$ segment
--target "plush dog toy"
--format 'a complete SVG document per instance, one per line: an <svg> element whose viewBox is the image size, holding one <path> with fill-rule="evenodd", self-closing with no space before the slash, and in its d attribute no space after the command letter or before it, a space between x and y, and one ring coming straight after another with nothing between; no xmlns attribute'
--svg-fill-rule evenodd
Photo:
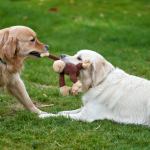
<svg viewBox="0 0 150 150"><path fill-rule="evenodd" d="M79 70L83 69L87 69L88 68L90 64L90 60L88 59L83 62L84 63L80 63L76 65L75 65L71 63L65 64L65 62L64 62L58 57L54 55L47 53L46 53L39 55L42 57L46 56L54 60L55 60L53 64L53 68L55 72L60 74L59 78L60 92L63 96L68 96L70 91L71 93L76 94L77 94L79 89L82 85L82 84L77 78L79 75ZM67 86L66 87L64 76L64 74L69 75L70 79L74 84L73 84L72 88Z"/></svg>

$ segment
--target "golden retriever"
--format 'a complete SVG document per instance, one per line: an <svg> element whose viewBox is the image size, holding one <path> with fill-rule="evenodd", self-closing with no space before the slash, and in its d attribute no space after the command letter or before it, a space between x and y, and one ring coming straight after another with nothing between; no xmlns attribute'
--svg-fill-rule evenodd
<svg viewBox="0 0 150 150"><path fill-rule="evenodd" d="M44 113L37 108L36 108L32 102L25 88L23 81L21 80L19 75L23 67L24 63L27 58L40 58L40 54L43 53L47 52L49 48L50 47L38 41L36 37L36 33L31 29L27 27L23 26L12 26L14 27L7 28L0 30L0 87L5 88L6 88L9 94L10 94L23 104L25 108L31 112L32 112L40 114Z"/></svg>
<svg viewBox="0 0 150 150"><path fill-rule="evenodd" d="M82 85L80 90L85 93L82 98L83 103L83 107L76 110L68 111L64 111L57 114L42 114L38 117L42 118L46 117L63 115L63 116L72 118L73 119L86 121L91 122L95 120L100 120L107 119L115 121L119 123L131 124L129 123L135 124L150 125L150 81L143 79L139 77L133 76L126 73L122 70L118 68L116 68L103 57L99 54L93 51L89 50L81 50L75 56L62 55L61 58L64 62L76 64L81 63L86 59L90 59L91 63L90 67L86 70L80 70L80 77Z"/></svg>

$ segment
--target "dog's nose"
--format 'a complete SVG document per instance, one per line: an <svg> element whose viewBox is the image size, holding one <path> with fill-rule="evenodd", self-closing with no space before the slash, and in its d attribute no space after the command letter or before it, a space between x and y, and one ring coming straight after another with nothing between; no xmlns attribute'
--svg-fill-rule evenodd
<svg viewBox="0 0 150 150"><path fill-rule="evenodd" d="M62 54L61 57L62 58L66 57L66 55L64 54Z"/></svg>
<svg viewBox="0 0 150 150"><path fill-rule="evenodd" d="M49 47L48 44L47 46L46 44L45 46L48 51Z"/></svg>

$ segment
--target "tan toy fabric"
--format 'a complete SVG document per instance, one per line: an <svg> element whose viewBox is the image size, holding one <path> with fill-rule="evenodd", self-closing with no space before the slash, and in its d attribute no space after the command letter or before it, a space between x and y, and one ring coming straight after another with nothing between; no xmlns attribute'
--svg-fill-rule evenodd
<svg viewBox="0 0 150 150"><path fill-rule="evenodd" d="M68 96L70 91L71 92L74 94L77 94L79 89L82 85L82 84L77 78L79 75L79 70L83 69L87 69L88 68L90 64L90 60L85 60L84 63L80 63L76 65L75 65L71 63L65 64L65 62L61 61L60 58L54 55L48 53L42 54L41 53L41 57L47 56L52 59L57 61L54 61L53 66L54 71L60 74L59 78L60 92L63 96ZM73 85L71 89L71 87L67 87L65 83L65 81L64 74L69 75L70 79L74 84Z"/></svg>

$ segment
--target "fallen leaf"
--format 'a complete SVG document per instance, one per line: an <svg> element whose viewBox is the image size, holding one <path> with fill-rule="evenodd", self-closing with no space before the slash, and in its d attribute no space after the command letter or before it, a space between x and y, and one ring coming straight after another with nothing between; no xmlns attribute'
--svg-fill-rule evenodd
<svg viewBox="0 0 150 150"><path fill-rule="evenodd" d="M96 129L96 130L100 128L100 124Z"/></svg>
<svg viewBox="0 0 150 150"><path fill-rule="evenodd" d="M123 13L126 14L127 14L127 11L124 10Z"/></svg>
<svg viewBox="0 0 150 150"><path fill-rule="evenodd" d="M48 96L46 94L42 94L46 97Z"/></svg>
<svg viewBox="0 0 150 150"><path fill-rule="evenodd" d="M76 18L75 17L74 22L77 22L79 20Z"/></svg>
<svg viewBox="0 0 150 150"><path fill-rule="evenodd" d="M74 0L70 0L70 3L74 3Z"/></svg>
<svg viewBox="0 0 150 150"><path fill-rule="evenodd" d="M24 15L23 20L25 20L29 17L25 16Z"/></svg>
<svg viewBox="0 0 150 150"><path fill-rule="evenodd" d="M51 104L47 105L40 105L39 107L43 108L46 107L50 107L54 105L55 104Z"/></svg>
<svg viewBox="0 0 150 150"><path fill-rule="evenodd" d="M55 8L52 8L48 10L51 12L59 12L59 9Z"/></svg>
<svg viewBox="0 0 150 150"><path fill-rule="evenodd" d="M134 67L133 70L136 70L136 67Z"/></svg>
<svg viewBox="0 0 150 150"><path fill-rule="evenodd" d="M38 4L38 5L42 5L44 3L41 2L39 3Z"/></svg>
<svg viewBox="0 0 150 150"><path fill-rule="evenodd" d="M62 147L58 142L54 141L58 146Z"/></svg>
<svg viewBox="0 0 150 150"><path fill-rule="evenodd" d="M102 41L102 38L100 36L99 41Z"/></svg>
<svg viewBox="0 0 150 150"><path fill-rule="evenodd" d="M104 17L104 14L102 13L101 12L100 17Z"/></svg>
<svg viewBox="0 0 150 150"><path fill-rule="evenodd" d="M13 109L12 113L16 113L18 111L14 110Z"/></svg>
<svg viewBox="0 0 150 150"><path fill-rule="evenodd" d="M20 104L10 105L7 107L16 109L16 110L12 112L15 113L15 111L19 109L24 109L23 105L19 103ZM40 108L41 106L41 108L44 107L50 107L54 105L55 104L48 104L50 105L45 104L47 105L36 103L38 102L33 101L33 104L38 107Z"/></svg>
<svg viewBox="0 0 150 150"><path fill-rule="evenodd" d="M138 53L138 50L134 50L135 53Z"/></svg>
<svg viewBox="0 0 150 150"><path fill-rule="evenodd" d="M141 17L141 14L139 13L136 14L138 15L136 16Z"/></svg>
<svg viewBox="0 0 150 150"><path fill-rule="evenodd" d="M74 21L75 22L82 21L84 19L81 17L77 17L79 18L75 18Z"/></svg>

